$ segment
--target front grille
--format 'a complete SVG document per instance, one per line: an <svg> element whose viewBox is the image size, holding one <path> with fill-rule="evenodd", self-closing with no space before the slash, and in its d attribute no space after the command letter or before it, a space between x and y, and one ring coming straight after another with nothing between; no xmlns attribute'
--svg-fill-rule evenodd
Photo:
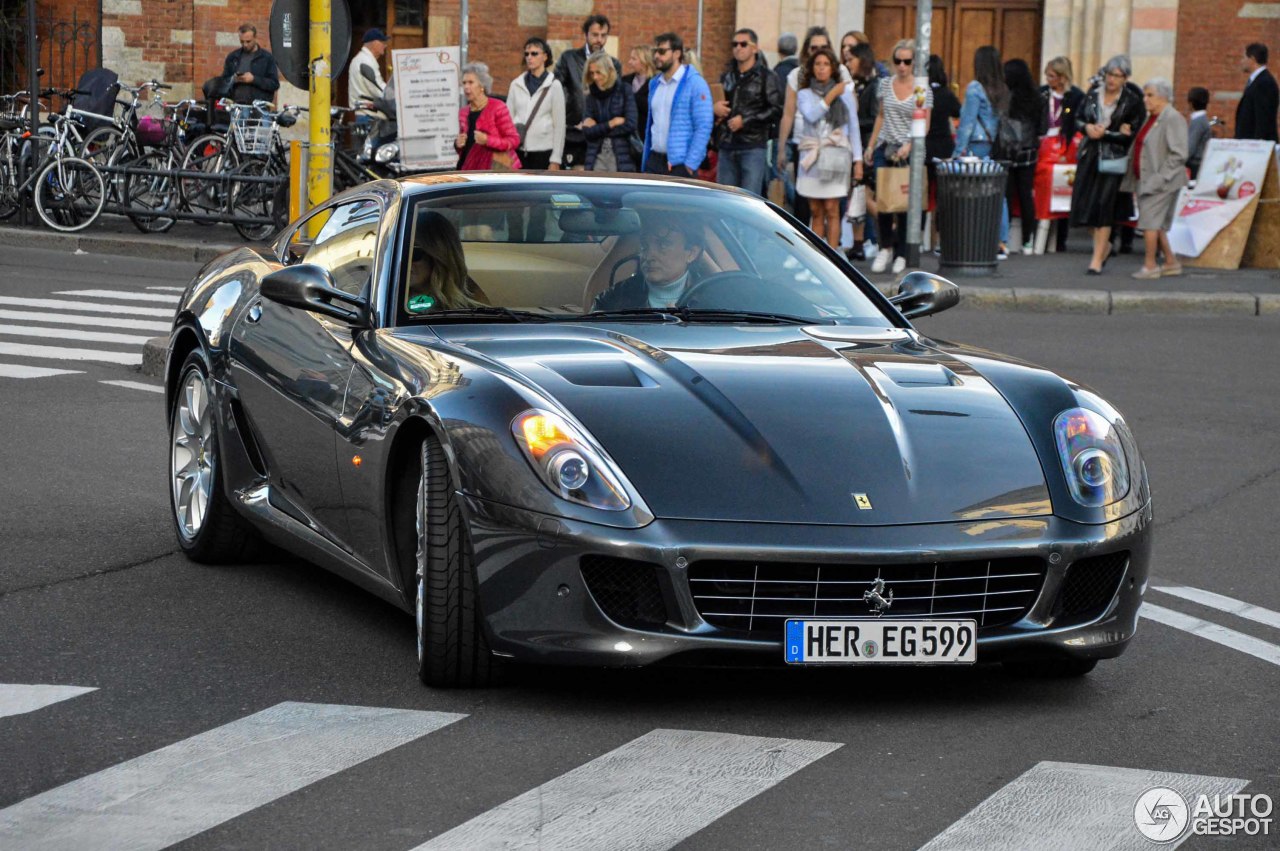
<svg viewBox="0 0 1280 851"><path fill-rule="evenodd" d="M781 638L786 618L830 618L875 616L876 612L864 595L872 589L877 578L884 580L883 598L892 592L892 603L882 616L892 618L962 617L977 620L980 629L1008 625L1022 618L1037 598L1046 575L1043 559L1027 557L914 564L855 564L763 563L744 561L702 561L689 566L690 588L698 611L709 624L725 629Z"/></svg>
<svg viewBox="0 0 1280 851"><path fill-rule="evenodd" d="M1059 618L1075 621L1086 621L1100 616L1115 595L1128 564L1129 551L1091 557L1074 562L1068 568L1059 598Z"/></svg>
<svg viewBox="0 0 1280 851"><path fill-rule="evenodd" d="M651 627L663 624L669 619L659 577L662 567L652 563L598 555L582 556L580 568L586 585L597 604L609 618L623 626Z"/></svg>

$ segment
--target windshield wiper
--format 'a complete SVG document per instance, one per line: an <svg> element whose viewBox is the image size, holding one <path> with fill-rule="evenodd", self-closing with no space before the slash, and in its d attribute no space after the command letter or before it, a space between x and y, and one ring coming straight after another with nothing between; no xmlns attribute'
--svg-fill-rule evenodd
<svg viewBox="0 0 1280 851"><path fill-rule="evenodd" d="M538 322L551 321L552 317L547 315L525 310L515 310L503 307L484 306L486 307L462 308L450 309L415 315L414 318L426 319L433 323L457 320L464 321L478 319L489 321L503 321L517 323L529 321Z"/></svg>
<svg viewBox="0 0 1280 851"><path fill-rule="evenodd" d="M648 321L656 319L666 323L678 323L688 318L688 308L646 308L629 308L613 310L599 310L573 316L561 318L560 321Z"/></svg>
<svg viewBox="0 0 1280 851"><path fill-rule="evenodd" d="M700 309L685 309L686 313L682 315L685 320L691 322L707 321L712 322L739 322L763 324L783 324L820 325L835 324L835 320L829 319L796 316L788 314L754 311L742 311L722 309Z"/></svg>

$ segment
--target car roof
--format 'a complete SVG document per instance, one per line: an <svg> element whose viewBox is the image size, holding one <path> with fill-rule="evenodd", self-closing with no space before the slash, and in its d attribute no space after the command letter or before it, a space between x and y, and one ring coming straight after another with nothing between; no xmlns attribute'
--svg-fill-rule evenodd
<svg viewBox="0 0 1280 851"><path fill-rule="evenodd" d="M583 181L599 181L617 185L650 186L662 184L711 193L733 194L759 200L759 196L737 188L686 178L644 174L573 171L504 171L496 172L468 171L425 174L399 178L395 181L404 197L425 193L444 187L458 187L463 185L486 186L515 186L532 183L543 185L560 183L580 185Z"/></svg>

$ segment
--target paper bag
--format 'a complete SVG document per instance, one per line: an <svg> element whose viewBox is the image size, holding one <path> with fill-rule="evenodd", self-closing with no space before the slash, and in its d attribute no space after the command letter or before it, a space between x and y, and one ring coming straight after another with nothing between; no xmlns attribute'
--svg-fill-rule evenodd
<svg viewBox="0 0 1280 851"><path fill-rule="evenodd" d="M910 192L910 169L906 167L880 167L876 173L876 192L878 211L882 213L903 213L908 212ZM927 198L927 187L925 187L921 198Z"/></svg>
<svg viewBox="0 0 1280 851"><path fill-rule="evenodd" d="M1052 168L1052 180L1051 184L1050 213L1069 213L1071 209L1072 196L1077 168L1077 164L1054 164Z"/></svg>

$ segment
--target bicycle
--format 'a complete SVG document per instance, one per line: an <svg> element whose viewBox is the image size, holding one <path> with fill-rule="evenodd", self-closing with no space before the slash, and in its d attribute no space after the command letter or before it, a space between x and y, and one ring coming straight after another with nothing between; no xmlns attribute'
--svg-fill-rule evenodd
<svg viewBox="0 0 1280 851"><path fill-rule="evenodd" d="M19 206L29 192L37 213L48 227L63 232L74 232L89 227L100 215L106 199L106 186L101 174L94 165L81 158L69 155L74 149L72 142L75 110L69 102L79 91L50 89L40 94L60 96L68 101L64 112L50 115L53 136L35 136L33 147L24 146L32 137L29 131L9 130L0 137L0 207ZM38 159L29 170L26 159Z"/></svg>

